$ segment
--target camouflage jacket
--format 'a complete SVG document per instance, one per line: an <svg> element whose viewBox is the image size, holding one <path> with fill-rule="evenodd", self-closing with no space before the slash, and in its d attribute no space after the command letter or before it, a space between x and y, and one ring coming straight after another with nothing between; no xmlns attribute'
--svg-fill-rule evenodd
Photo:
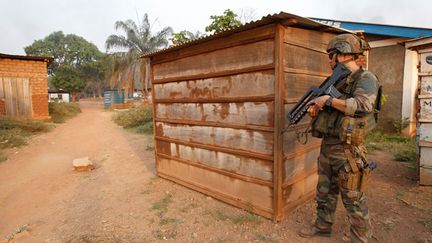
<svg viewBox="0 0 432 243"><path fill-rule="evenodd" d="M346 81L346 87L344 92L347 96L346 101L346 106L345 115L352 116L356 115L363 116L370 113L374 112L375 104L376 99L378 90L379 82L377 78L374 74L368 71L361 68L348 77Z"/></svg>
<svg viewBox="0 0 432 243"><path fill-rule="evenodd" d="M368 71L361 68L349 76L337 89L344 95L340 98L345 100L346 104L345 114L331 107L325 107L312 121L312 135L315 137L325 138L334 137L339 137L339 132L341 121L344 116L352 116L363 117L373 113L375 109L375 105L379 84L377 77L369 71ZM370 124L374 127L376 124Z"/></svg>

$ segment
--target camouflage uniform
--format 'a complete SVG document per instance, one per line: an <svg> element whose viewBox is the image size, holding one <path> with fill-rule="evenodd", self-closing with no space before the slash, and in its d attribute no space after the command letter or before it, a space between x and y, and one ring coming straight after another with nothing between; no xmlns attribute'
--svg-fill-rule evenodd
<svg viewBox="0 0 432 243"><path fill-rule="evenodd" d="M341 185L339 177L340 173L347 173L351 172L344 149L344 145L338 136L323 134L323 138L320 155L318 159L318 173L319 177L318 181L316 198L317 202L317 219L315 225L320 231L329 232L334 221L334 216L337 204L339 192L341 194L343 203L348 215L351 226L351 238L353 242L367 242L372 235L371 226L366 196L359 190L350 190ZM378 80L373 74L360 68L359 70L348 77L345 83L345 88L339 89L345 96L346 107L345 114L329 107L325 107L332 112L337 112L339 117L348 116L353 116L357 114L370 114L374 112L378 86ZM353 156L359 168L364 165L359 154L354 152L365 149L362 146L358 147L351 146Z"/></svg>

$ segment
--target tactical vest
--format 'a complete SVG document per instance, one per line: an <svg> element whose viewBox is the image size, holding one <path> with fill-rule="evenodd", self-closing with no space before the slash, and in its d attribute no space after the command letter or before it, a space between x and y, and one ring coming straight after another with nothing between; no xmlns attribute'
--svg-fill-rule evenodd
<svg viewBox="0 0 432 243"><path fill-rule="evenodd" d="M311 129L312 127L312 136L320 138L339 138L341 130L342 123L346 123L343 118L347 116L343 113L331 107L325 106L323 110L319 112L318 116L314 117L312 120ZM374 128L376 127L377 120L377 116L380 109L381 101L381 86L377 78L377 97L375 103L374 111L365 114L357 113L354 116L355 119L360 119L364 122L365 126L363 131L365 135ZM366 71L361 67L354 75L353 79L349 80L351 78L349 77L336 87L342 94L341 99L345 100L354 97L354 91L356 90L358 81L366 74L370 74L370 72Z"/></svg>

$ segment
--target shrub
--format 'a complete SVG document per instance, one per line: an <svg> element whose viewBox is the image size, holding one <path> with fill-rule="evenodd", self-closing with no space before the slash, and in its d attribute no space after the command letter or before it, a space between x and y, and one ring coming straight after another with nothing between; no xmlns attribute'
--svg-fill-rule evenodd
<svg viewBox="0 0 432 243"><path fill-rule="evenodd" d="M82 111L80 109L78 104L74 103L66 103L52 102L50 103L49 104L49 113L52 118L53 123L62 123L66 120L75 116Z"/></svg>
<svg viewBox="0 0 432 243"><path fill-rule="evenodd" d="M134 107L128 110L122 111L116 111L112 117L115 123L126 128L132 128L135 132L142 133L150 133L153 131L152 116L152 110L151 106L137 106L139 107Z"/></svg>
<svg viewBox="0 0 432 243"><path fill-rule="evenodd" d="M153 122L151 121L149 122L148 122L135 128L137 133L144 134L151 134L153 131Z"/></svg>
<svg viewBox="0 0 432 243"><path fill-rule="evenodd" d="M392 123L393 127L395 131L399 134L406 128L410 125L410 121L408 117L407 117L400 119L401 120L395 119Z"/></svg>

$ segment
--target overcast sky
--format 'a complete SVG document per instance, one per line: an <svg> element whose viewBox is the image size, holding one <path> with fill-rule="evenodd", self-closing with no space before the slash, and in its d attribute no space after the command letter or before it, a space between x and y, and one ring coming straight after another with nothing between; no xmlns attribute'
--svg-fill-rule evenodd
<svg viewBox="0 0 432 243"><path fill-rule="evenodd" d="M131 19L135 21L142 18L143 13L148 13L150 20L153 25L153 31L157 31L164 27L170 26L177 32L183 30L204 32L205 27L210 23L209 15L221 15L225 9L229 8L237 13L242 13L248 20L252 18L257 19L269 14L278 13L282 11L306 17L317 17L342 20L419 27L432 28L432 0L298 0L218 0L214 1L198 0L67 0L0 0L0 53L25 55L23 48L55 31L62 31L66 34L76 34L97 45L101 51L105 51L104 42L110 34L123 34L114 30L114 21Z"/></svg>

